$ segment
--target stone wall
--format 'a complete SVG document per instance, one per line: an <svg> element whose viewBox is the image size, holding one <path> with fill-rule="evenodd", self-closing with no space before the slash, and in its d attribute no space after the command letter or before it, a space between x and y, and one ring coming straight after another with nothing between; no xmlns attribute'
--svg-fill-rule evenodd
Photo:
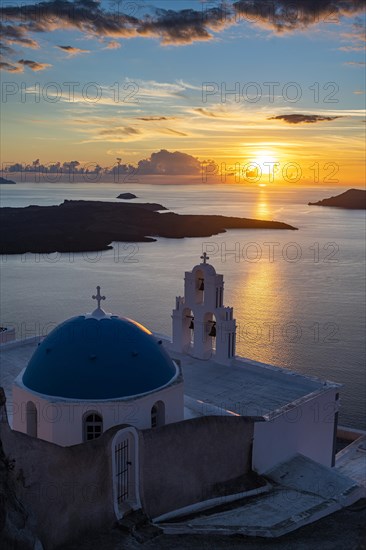
<svg viewBox="0 0 366 550"><path fill-rule="evenodd" d="M112 458L112 441L117 432L127 426L123 425L109 429L97 440L69 447L63 447L11 430L7 421L4 396L0 390L0 436L2 447L2 463L7 469L2 485L12 487L12 501L19 504L17 515L13 513L10 500L0 501L0 528L2 523L8 538L13 536L15 540L40 540L45 550L49 550L90 533L112 526L116 520L113 499ZM250 470L254 418L209 416L180 422L153 429L138 432L140 462L139 466L140 496L143 510L152 517L217 496L217 487L241 476ZM16 530L8 523L4 524L6 516L16 518Z"/></svg>
<svg viewBox="0 0 366 550"><path fill-rule="evenodd" d="M153 430L140 431L140 482L142 506L149 516L155 517L176 509L217 496L217 485L230 481L250 471L251 467L251 452L254 422L249 417L206 416L166 426Z"/></svg>
<svg viewBox="0 0 366 550"><path fill-rule="evenodd" d="M12 464L13 468L9 474L16 498L22 505L27 522L47 550L52 549L87 532L91 532L113 524L115 517L113 506L110 442L118 429L111 429L97 440L71 447L61 447L11 430L7 422L5 408L0 405L0 437L4 454L7 462Z"/></svg>

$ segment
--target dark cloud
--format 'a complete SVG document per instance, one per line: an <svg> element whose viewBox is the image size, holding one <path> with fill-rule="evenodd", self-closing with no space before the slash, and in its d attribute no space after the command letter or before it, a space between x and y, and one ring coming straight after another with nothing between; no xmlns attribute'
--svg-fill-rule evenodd
<svg viewBox="0 0 366 550"><path fill-rule="evenodd" d="M0 69L5 71L14 73L19 72L23 72L23 68L6 62L2 61L0 63Z"/></svg>
<svg viewBox="0 0 366 550"><path fill-rule="evenodd" d="M30 47L38 47L37 43L29 37L29 33L38 33L62 29L76 29L88 35L94 35L100 37L128 37L137 35L136 27L139 23L138 19L119 12L108 12L103 10L98 0L77 0L73 1L63 0L53 0L49 2L42 2L28 5L6 6L0 8L1 20L11 24L6 25L2 37L5 46L15 43Z"/></svg>
<svg viewBox="0 0 366 550"><path fill-rule="evenodd" d="M132 127L120 127L116 128L112 128L101 130L98 135L109 136L117 136L136 135L141 134L141 131Z"/></svg>
<svg viewBox="0 0 366 550"><path fill-rule="evenodd" d="M83 53L90 53L90 50L82 49L77 47L69 46L64 46L58 45L57 47L62 50L66 52L71 55L75 55Z"/></svg>
<svg viewBox="0 0 366 550"><path fill-rule="evenodd" d="M218 31L230 23L223 17L221 8L210 8L205 11L189 9L177 11L151 8L150 15L143 15L139 18L123 13L123 3L118 4L118 8L113 11L106 11L98 0L50 0L52 1L16 6L4 6L0 10L2 20L10 23L7 33L3 33L3 38L5 45L15 41L29 47L36 47L37 43L33 40L24 36L30 33L37 33L51 31L59 29L76 29L88 35L93 35L99 38L127 38L139 36L145 36L159 38L163 44L187 44L200 40L209 40L213 38L212 31ZM119 47L119 43L113 39L106 47L111 49Z"/></svg>
<svg viewBox="0 0 366 550"><path fill-rule="evenodd" d="M272 29L278 32L282 32L302 28L306 28L317 23L338 23L341 17L346 16L350 17L362 12L364 9L364 0L275 0L271 1L253 0L239 0L232 5L238 21L246 21Z"/></svg>
<svg viewBox="0 0 366 550"><path fill-rule="evenodd" d="M17 44L35 49L39 48L39 44L34 40L27 36L27 29L21 26L5 25L0 22L0 32L2 39L5 43L12 44Z"/></svg>
<svg viewBox="0 0 366 550"><path fill-rule="evenodd" d="M108 36L128 36L135 33L134 29L139 22L138 19L122 13L118 10L115 12L108 12L104 10L98 0L77 0L73 1L63 0L53 0L49 2L43 2L27 5L13 6L15 7L6 6L1 9L2 18L9 21L18 21L25 28L30 31L37 32L42 32L50 30L70 28L75 28L85 32Z"/></svg>
<svg viewBox="0 0 366 550"><path fill-rule="evenodd" d="M148 14L141 13L141 7L136 11L136 16L123 13L124 2L116 3L117 8L105 9L99 0L52 0L27 5L3 6L0 10L1 20L6 22L3 38L5 46L10 47L15 43L34 48L39 46L29 34L58 30L75 29L89 36L94 36L100 39L114 39L142 36L157 38L165 45L174 45L190 44L197 41L207 41L214 38L214 33L242 21L259 25L278 32L303 28L322 21L333 22L341 16L354 16L363 11L365 0L238 0L231 5L219 2L215 8L211 3L203 4L201 9L170 10L150 7ZM112 40L106 48L117 48L119 43ZM356 28L351 32L358 33L360 29Z"/></svg>
<svg viewBox="0 0 366 550"><path fill-rule="evenodd" d="M161 38L162 44L189 44L196 41L205 41L210 40L214 37L211 31L218 31L222 29L232 22L231 18L227 19L223 16L222 8L210 8L205 11L201 10L186 9L178 11L161 9L156 9L153 16L146 16L140 23L136 31L141 35Z"/></svg>
<svg viewBox="0 0 366 550"><path fill-rule="evenodd" d="M149 159L139 161L138 166L138 174L161 175L196 175L200 174L201 166L200 162L194 157L185 153L177 151L173 152L170 152L166 150L160 150L159 152L153 153Z"/></svg>
<svg viewBox="0 0 366 550"><path fill-rule="evenodd" d="M285 115L280 115L268 118L268 120L281 120L285 122L290 124L313 123L321 122L326 121L331 121L342 117L337 116L329 116L317 115L295 114L283 114Z"/></svg>
<svg viewBox="0 0 366 550"><path fill-rule="evenodd" d="M19 64L27 67L36 72L44 70L47 68L51 67L51 65L46 63L40 63L32 60L24 59L20 59L18 62Z"/></svg>
<svg viewBox="0 0 366 550"><path fill-rule="evenodd" d="M137 120L146 121L165 121L174 119L175 117L156 116L149 116L145 117L136 117Z"/></svg>

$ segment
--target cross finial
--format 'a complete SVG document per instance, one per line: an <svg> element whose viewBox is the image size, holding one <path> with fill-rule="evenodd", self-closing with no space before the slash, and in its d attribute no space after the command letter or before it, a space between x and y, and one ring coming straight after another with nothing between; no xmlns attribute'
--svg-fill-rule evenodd
<svg viewBox="0 0 366 550"><path fill-rule="evenodd" d="M209 258L210 257L208 257L206 252L205 251L201 257L200 257L203 261L204 264L206 264L206 263Z"/></svg>
<svg viewBox="0 0 366 550"><path fill-rule="evenodd" d="M100 303L101 301L106 299L106 297L101 295L100 292L100 286L97 286L97 294L92 296L92 300L93 299L97 300L98 305L98 309L100 309Z"/></svg>

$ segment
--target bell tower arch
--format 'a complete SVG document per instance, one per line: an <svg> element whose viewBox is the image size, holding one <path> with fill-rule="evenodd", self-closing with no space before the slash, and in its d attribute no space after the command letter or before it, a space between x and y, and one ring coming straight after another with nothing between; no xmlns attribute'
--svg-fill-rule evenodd
<svg viewBox="0 0 366 550"><path fill-rule="evenodd" d="M223 275L217 274L213 266L207 263L209 258L205 252L201 257L202 262L193 267L192 271L185 272L184 287L184 297L176 296L176 304L172 314L173 334L173 350L182 353L186 353L203 360L212 358L216 362L223 364L230 364L231 360L235 356L236 336L236 322L233 316L233 308L223 306L224 294L224 286Z"/></svg>

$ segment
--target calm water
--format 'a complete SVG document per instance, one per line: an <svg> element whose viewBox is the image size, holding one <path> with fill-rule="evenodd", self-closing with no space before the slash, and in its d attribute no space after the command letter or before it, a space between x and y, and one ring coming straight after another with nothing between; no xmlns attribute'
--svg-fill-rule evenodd
<svg viewBox="0 0 366 550"><path fill-rule="evenodd" d="M131 316L157 332L171 333L171 312L177 295L182 294L184 272L198 263L203 249L208 250L211 262L225 278L225 305L233 306L238 326L238 353L256 360L267 362L344 384L341 393L342 401L341 424L365 428L365 299L364 295L365 253L364 241L365 217L363 212L306 206L308 202L340 193L346 189L321 187L289 189L250 188L237 185L214 186L204 185L169 186L136 184L128 187L116 184L22 184L0 187L1 206L16 206L57 204L66 199L114 200L121 191L135 192L141 201L158 202L178 213L200 213L233 215L283 221L298 227L300 231L234 230L215 237L176 240L160 239L155 243L128 244L118 242L113 250L99 253L39 256L32 255L3 257L1 261L1 324L15 324L20 337L49 332L53 326L68 317L94 309L91 297L98 283L107 297L105 309L124 316Z"/></svg>

